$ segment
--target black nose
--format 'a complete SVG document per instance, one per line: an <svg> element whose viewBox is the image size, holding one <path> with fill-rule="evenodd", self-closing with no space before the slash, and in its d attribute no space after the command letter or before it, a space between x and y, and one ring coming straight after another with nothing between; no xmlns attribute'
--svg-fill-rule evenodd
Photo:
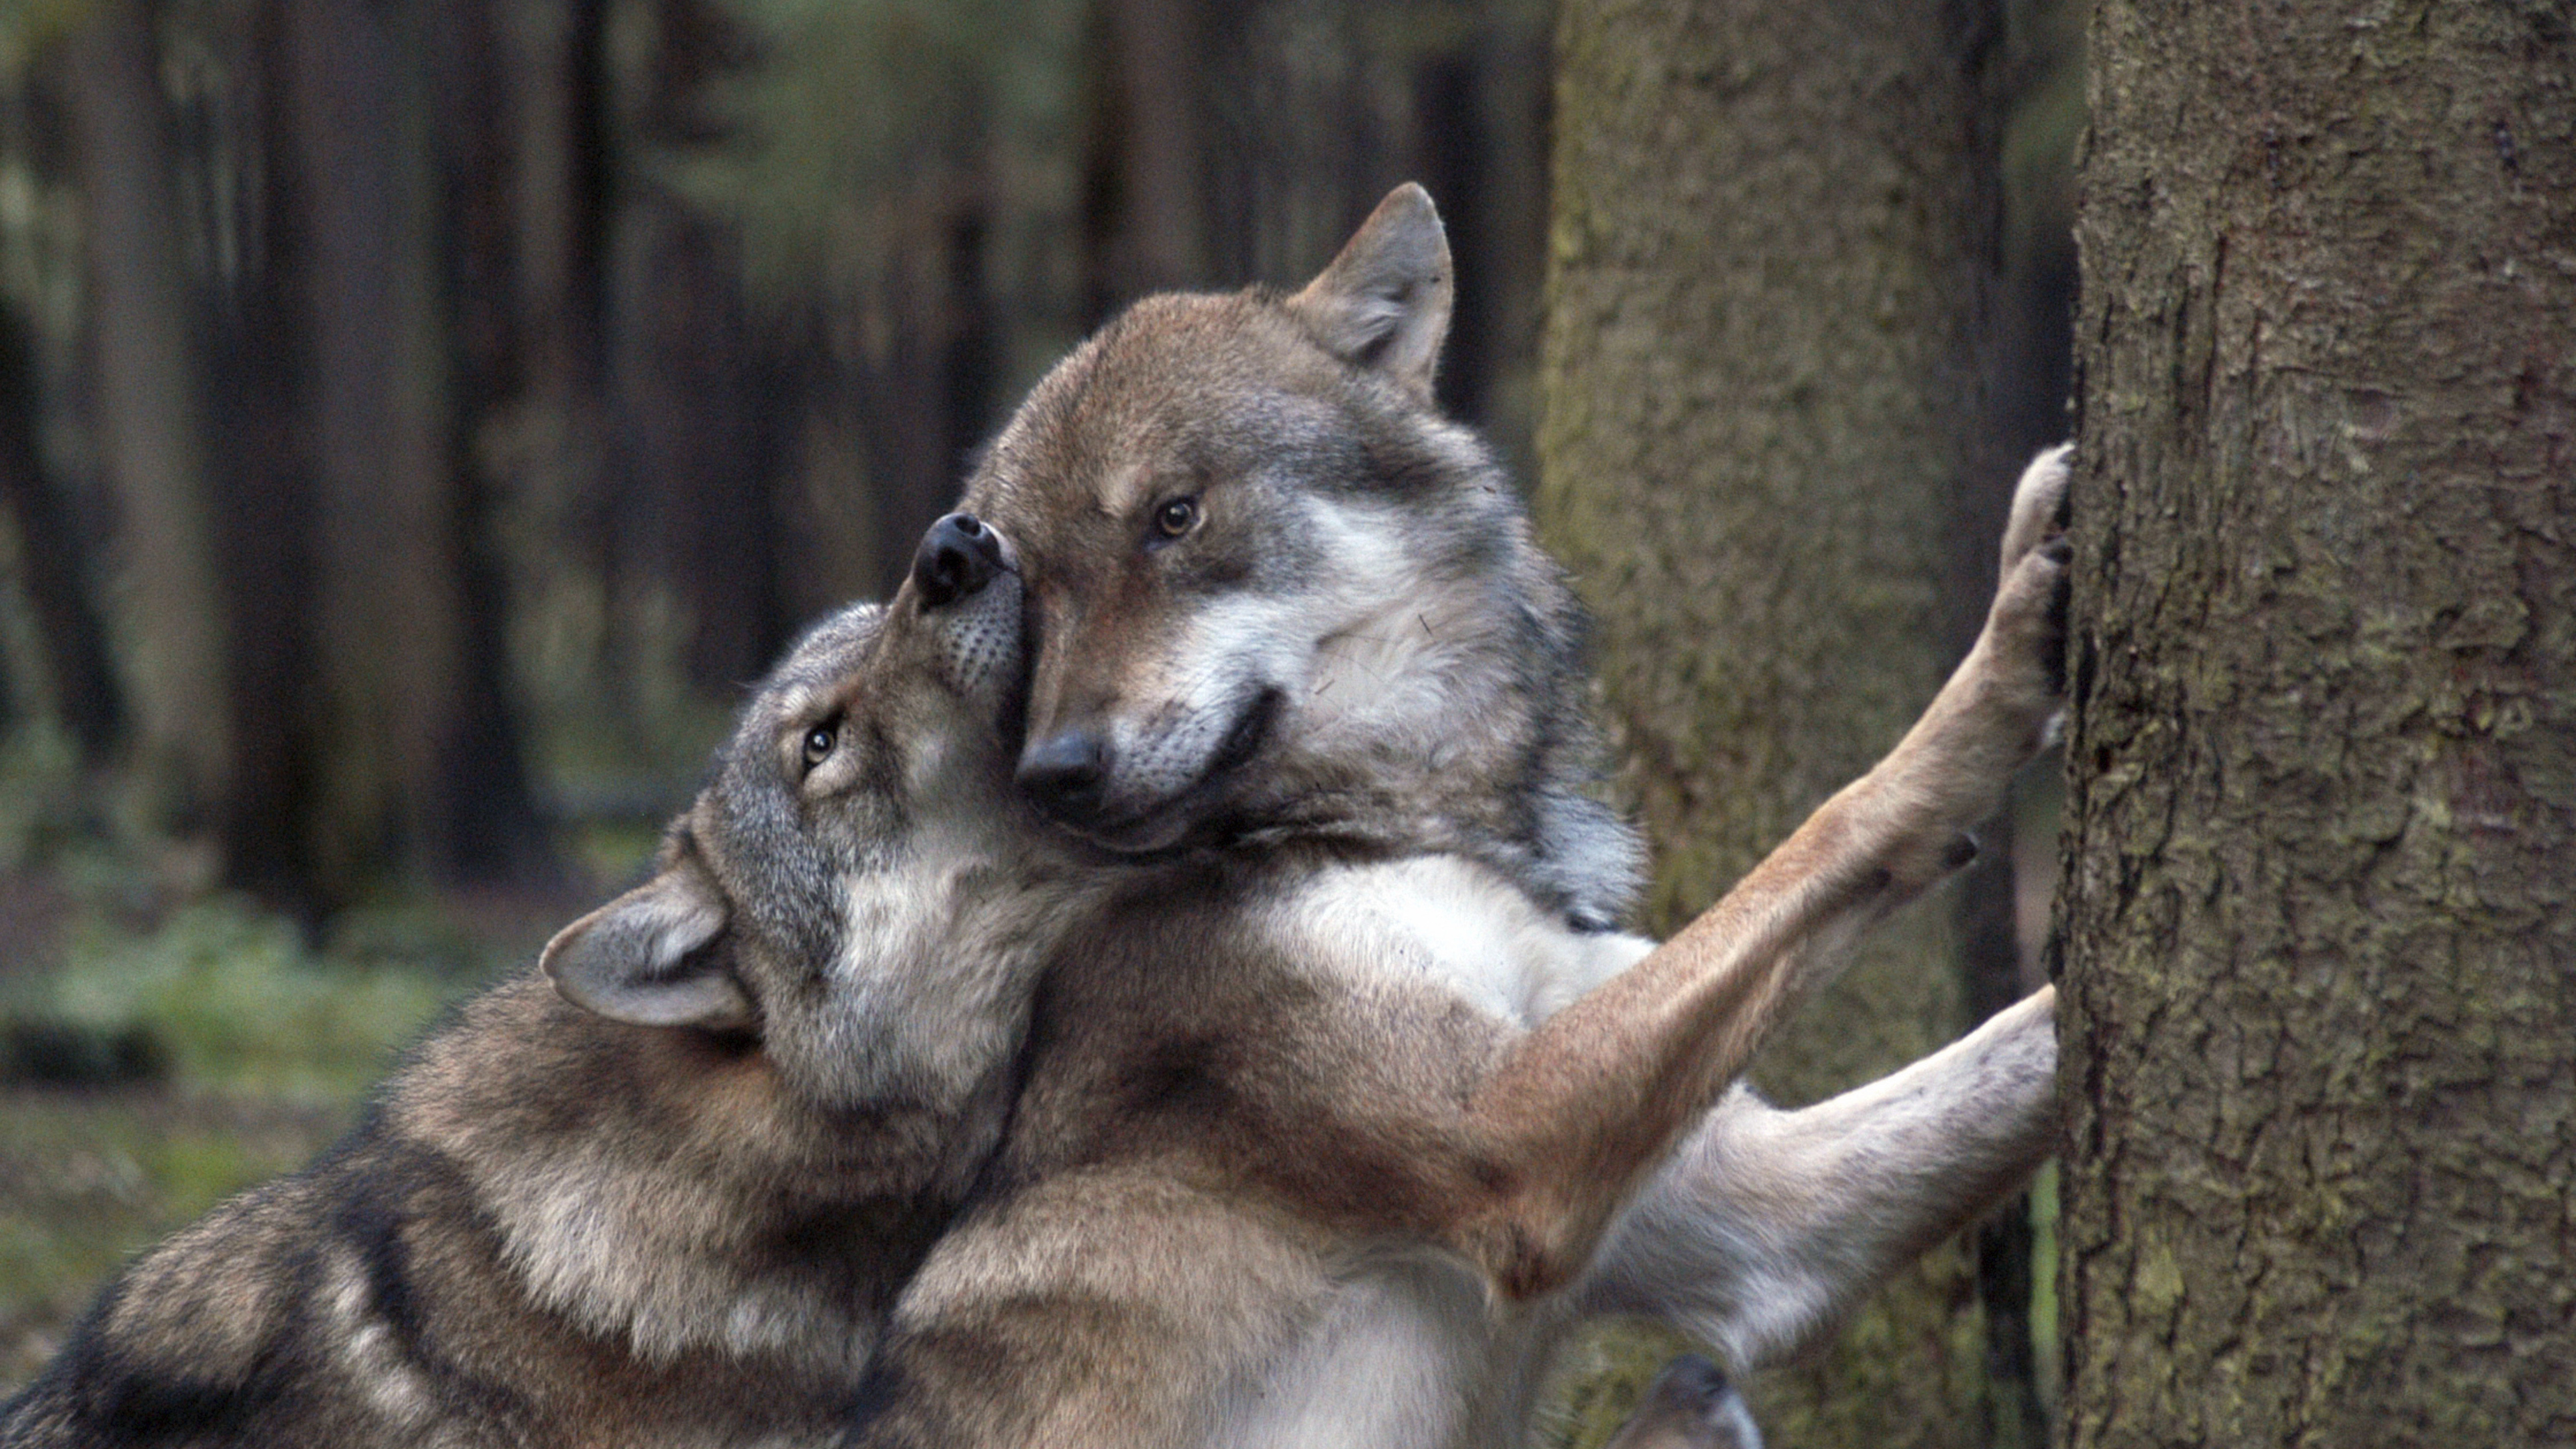
<svg viewBox="0 0 2576 1449"><path fill-rule="evenodd" d="M936 608L981 591L1006 565L998 535L970 514L958 513L943 517L931 526L917 551L911 574L923 607Z"/></svg>
<svg viewBox="0 0 2576 1449"><path fill-rule="evenodd" d="M1058 814L1080 816L1092 814L1100 804L1107 778L1107 752L1099 736L1087 730L1072 728L1026 748L1016 769L1017 784L1043 807Z"/></svg>

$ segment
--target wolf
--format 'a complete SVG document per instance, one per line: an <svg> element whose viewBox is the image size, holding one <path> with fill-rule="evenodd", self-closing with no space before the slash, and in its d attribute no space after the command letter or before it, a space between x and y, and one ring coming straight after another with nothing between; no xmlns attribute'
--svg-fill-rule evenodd
<svg viewBox="0 0 2576 1449"><path fill-rule="evenodd" d="M2050 1074L2046 999L2020 1007L1911 1076L1798 1115L1721 1097L1770 1026L1825 978L1863 927L1965 861L1964 842L2055 717L2064 458L2043 458L2019 488L1986 631L1912 732L1715 907L1661 948L1618 931L1636 867L1630 834L1585 791L1593 748L1580 714L1579 615L1481 444L1430 406L1430 371L1448 309L1448 255L1427 196L1400 189L1303 292L1148 298L1042 379L970 483L965 504L1020 550L1037 644L1017 779L1058 822L1131 861L1136 879L1066 937L1043 982L1011 1130L975 1202L934 1249L899 1303L852 1442L865 1445L1506 1442L1550 1346L1567 1323L1613 1303L1688 1322L1749 1363L1814 1331L1850 1293L1998 1196L2045 1152Z"/></svg>
<svg viewBox="0 0 2576 1449"><path fill-rule="evenodd" d="M351 1134L310 1168L233 1200L143 1257L109 1287L52 1365L0 1415L0 1445L677 1445L829 1443L841 1430L884 1313L999 1137L1032 983L1057 919L1082 910L1100 867L1030 815L1011 781L1024 670L1019 583L1006 543L964 519L934 527L897 595L823 619L751 696L706 785L670 832L649 881L563 929L530 968L468 1003L395 1074Z"/></svg>

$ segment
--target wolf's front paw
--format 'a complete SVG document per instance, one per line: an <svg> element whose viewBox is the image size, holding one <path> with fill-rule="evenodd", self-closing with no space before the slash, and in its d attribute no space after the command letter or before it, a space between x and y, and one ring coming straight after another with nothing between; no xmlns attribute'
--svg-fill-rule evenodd
<svg viewBox="0 0 2576 1449"><path fill-rule="evenodd" d="M2020 561L2034 549L2062 536L2067 520L2067 501L2074 443L2065 443L2042 451L2031 460L2016 486L2001 551L2000 577L2009 578Z"/></svg>
<svg viewBox="0 0 2576 1449"><path fill-rule="evenodd" d="M2017 486L2002 549L1999 585L1980 643L1998 700L2029 730L2035 751L2063 697L2068 568L2073 551L2064 534L2072 444L2043 451L2029 464Z"/></svg>

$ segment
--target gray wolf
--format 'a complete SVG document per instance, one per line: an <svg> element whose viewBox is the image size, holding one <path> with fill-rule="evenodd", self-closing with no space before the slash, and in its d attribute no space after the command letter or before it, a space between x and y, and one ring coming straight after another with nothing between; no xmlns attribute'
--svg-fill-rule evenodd
<svg viewBox="0 0 2576 1449"><path fill-rule="evenodd" d="M2020 490L1984 635L1911 733L1709 912L1661 948L1605 928L1623 910L1634 853L1617 821L1586 797L1574 609L1480 445L1430 407L1430 366L1447 313L1448 257L1426 197L1405 188L1303 292L1149 298L1082 347L1036 388L970 485L967 502L1020 548L1038 645L1017 778L1059 821L1131 859L1130 883L1066 935L1042 985L1012 1127L982 1190L908 1287L869 1379L858 1444L1474 1443L1505 1438L1526 1406L1529 1370L1564 1321L1622 1293L1688 1318L1692 1288L1654 1302L1649 1261L1756 1279L1794 1257L1743 1240L1807 1238L1824 1291L1737 1314L1738 1346L1795 1337L1818 1306L1998 1193L2039 1155L2047 1072L2027 1070L2044 1002L1936 1059L1937 1085L1968 1119L1899 1088L1844 1104L1850 1140L1713 1109L1769 1026L1816 986L1865 926L1965 861L1963 844L2052 719L2065 544L2053 537L2063 460L2042 460ZM1902 1149L1861 1188L1797 1182L1788 1168ZM1675 1229L1659 1198L1703 1208L1732 1191L1743 1220Z"/></svg>
<svg viewBox="0 0 2576 1449"><path fill-rule="evenodd" d="M1025 813L1010 782L1022 679L1020 586L1000 540L951 520L927 538L913 577L887 605L848 608L815 626L757 691L647 883L565 928L530 969L467 1004L394 1075L355 1132L312 1167L234 1200L140 1259L112 1285L46 1372L0 1414L0 1442L12 1446L678 1445L829 1442L842 1426L885 1310L998 1137L1029 988L1049 927L1097 874Z"/></svg>

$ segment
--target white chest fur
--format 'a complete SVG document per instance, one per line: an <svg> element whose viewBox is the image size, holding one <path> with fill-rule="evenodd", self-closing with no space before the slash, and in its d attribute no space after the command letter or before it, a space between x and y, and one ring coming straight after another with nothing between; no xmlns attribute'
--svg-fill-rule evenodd
<svg viewBox="0 0 2576 1449"><path fill-rule="evenodd" d="M1514 1311L1488 1295L1464 1265L1416 1254L1355 1262L1303 1338L1225 1396L1208 1442L1232 1446L1378 1445L1393 1449L1428 1449L1479 1441L1509 1423L1543 1361L1555 1313L1545 1304ZM1481 866L1447 856L1325 870L1274 907L1266 925L1298 960L1360 988L1381 981L1436 984L1498 1020L1528 1030L1652 951L1653 943L1633 936L1578 933L1535 907L1505 880Z"/></svg>
<svg viewBox="0 0 2576 1449"><path fill-rule="evenodd" d="M1556 917L1543 913L1499 874L1457 857L1428 856L1330 869L1317 874L1273 908L1266 925L1302 961L1360 984L1367 979L1434 983L1499 1020L1528 1029L1649 953L1653 943L1630 935L1577 933Z"/></svg>

